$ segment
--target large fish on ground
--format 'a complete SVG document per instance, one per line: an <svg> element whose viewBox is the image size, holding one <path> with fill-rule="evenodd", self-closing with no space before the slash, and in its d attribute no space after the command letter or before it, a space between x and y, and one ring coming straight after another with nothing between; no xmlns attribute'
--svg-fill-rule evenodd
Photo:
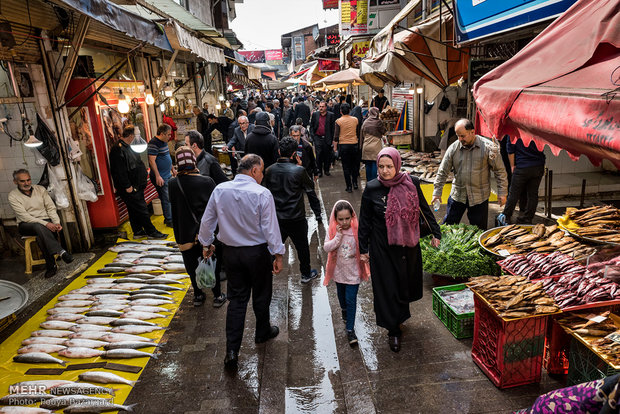
<svg viewBox="0 0 620 414"><path fill-rule="evenodd" d="M17 354L38 353L54 353L66 349L66 346L61 345L47 344L31 344L18 349Z"/></svg>
<svg viewBox="0 0 620 414"><path fill-rule="evenodd" d="M34 353L20 354L13 357L13 361L17 362L28 363L35 363L58 364L64 366L66 365L66 361L61 360L50 355L46 353L38 352L32 352Z"/></svg>
<svg viewBox="0 0 620 414"><path fill-rule="evenodd" d="M104 371L89 371L78 375L81 381L85 381L98 383L105 384L122 384L129 385L133 387L137 381L131 381L124 378L116 374Z"/></svg>

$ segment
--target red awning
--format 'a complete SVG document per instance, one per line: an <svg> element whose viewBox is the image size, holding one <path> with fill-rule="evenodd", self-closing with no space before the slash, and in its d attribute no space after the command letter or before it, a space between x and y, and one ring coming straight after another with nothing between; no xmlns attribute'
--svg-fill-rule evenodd
<svg viewBox="0 0 620 414"><path fill-rule="evenodd" d="M478 110L478 124L481 135L501 137L507 134L514 140L520 137L527 146L533 139L540 150L547 144L556 156L562 148L575 160L583 153L597 166L603 158L609 159L620 169L620 0L579 0L514 57L481 78L474 86L474 96Z"/></svg>
<svg viewBox="0 0 620 414"><path fill-rule="evenodd" d="M308 68L301 70L298 72L290 76L290 78L294 78L299 76L307 72L310 68L309 66Z"/></svg>

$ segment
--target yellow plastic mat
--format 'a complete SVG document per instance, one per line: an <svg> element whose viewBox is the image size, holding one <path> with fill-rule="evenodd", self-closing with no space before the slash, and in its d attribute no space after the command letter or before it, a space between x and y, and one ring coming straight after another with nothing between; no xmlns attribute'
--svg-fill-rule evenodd
<svg viewBox="0 0 620 414"><path fill-rule="evenodd" d="M104 371L113 373L131 381L137 381L143 371L137 374L102 368L96 368L85 370L65 370L61 375L25 375L26 371L32 368L64 368L59 364L41 364L17 363L12 360L21 346L22 341L30 337L31 332L41 329L38 325L45 321L48 315L47 310L53 307L58 302L58 297L86 285L88 280L87 276L97 275L97 270L113 260L117 253L108 251L104 255L73 281L6 340L2 344L0 348L0 397L9 394L9 385L23 381L48 380L63 380L78 381L78 375L87 371ZM191 283L188 277L179 281L183 285L177 284L173 285L184 289L180 291L173 291L171 297L175 300L174 304L161 305L169 310L168 318L163 318L148 320L166 328L174 316ZM146 357L127 359L109 359L100 357L81 359L75 359L60 357L55 353L51 355L67 362L67 366L74 364L82 364L96 362L108 362L136 366L145 367L150 358ZM119 384L110 384L105 387L117 389L115 397L104 394L95 396L105 398L111 398L115 404L123 404L131 390L131 386ZM158 230L170 235L168 240L173 240L172 229L163 225L163 217L154 216L153 221ZM140 335L153 339L159 343L166 329ZM142 351L157 354L155 347L139 349ZM183 273L185 272L172 272L168 273ZM119 242L127 240L119 239Z"/></svg>

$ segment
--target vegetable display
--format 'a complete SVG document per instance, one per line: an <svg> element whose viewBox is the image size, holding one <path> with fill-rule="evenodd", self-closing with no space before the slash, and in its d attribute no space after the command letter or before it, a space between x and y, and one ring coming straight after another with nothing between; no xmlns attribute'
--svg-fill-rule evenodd
<svg viewBox="0 0 620 414"><path fill-rule="evenodd" d="M477 226L461 224L456 225L441 225L442 238L439 248L433 248L430 244L431 236L421 239L420 244L422 250L423 266L425 272L449 276L455 278L465 278L483 275L499 275L499 269L494 258L484 253L477 240L482 232Z"/></svg>

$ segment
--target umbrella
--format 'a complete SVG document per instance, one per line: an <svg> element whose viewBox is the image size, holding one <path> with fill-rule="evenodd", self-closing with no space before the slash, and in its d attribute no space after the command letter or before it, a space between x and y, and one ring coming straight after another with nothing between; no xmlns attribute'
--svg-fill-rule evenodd
<svg viewBox="0 0 620 414"><path fill-rule="evenodd" d="M331 89L346 86L350 84L357 86L358 85L363 85L364 81L360 78L359 73L359 69L350 68L335 73L328 76L315 83L313 87L318 88L325 87Z"/></svg>

